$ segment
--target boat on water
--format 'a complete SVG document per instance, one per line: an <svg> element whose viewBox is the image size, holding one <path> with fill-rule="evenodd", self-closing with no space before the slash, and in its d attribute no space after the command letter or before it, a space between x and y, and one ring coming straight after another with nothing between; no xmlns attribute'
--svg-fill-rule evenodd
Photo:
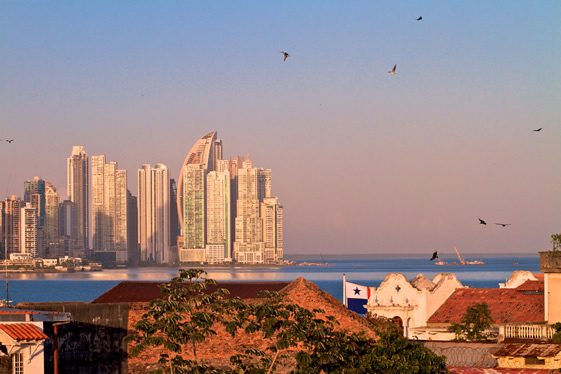
<svg viewBox="0 0 561 374"><path fill-rule="evenodd" d="M434 263L436 264L434 265L441 266L458 266L485 265L484 261L480 260L467 260L462 257L459 251L456 246L453 246L459 261L457 263L456 261L448 262L445 261L440 259Z"/></svg>

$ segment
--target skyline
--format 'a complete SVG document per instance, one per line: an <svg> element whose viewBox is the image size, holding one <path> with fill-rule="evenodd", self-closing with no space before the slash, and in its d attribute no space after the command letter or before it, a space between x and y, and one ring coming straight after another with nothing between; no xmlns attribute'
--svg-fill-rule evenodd
<svg viewBox="0 0 561 374"><path fill-rule="evenodd" d="M7 57L0 62L0 101L4 103L0 139L15 138L14 143L1 142L0 199L14 194L23 198L23 183L37 175L53 183L62 199L66 198L64 161L73 145L83 145L89 155L104 154L129 172L129 190L136 194L135 171L143 164L164 163L177 181L183 157L197 138L214 129L229 141L224 150L225 159L248 150L255 164L273 169L274 195L281 196L288 219L284 222L286 255L308 253L448 252L455 244L464 252L529 252L549 248L549 234L561 231L561 153L559 147L561 136L561 50L560 3L552 1L533 5L522 2L473 4L468 2L379 4L311 1L279 4L252 2L241 5L218 2L207 4L166 2L155 8L147 2L129 3L12 2L0 4L0 24L5 32L0 41L0 53ZM390 77L386 72L397 63L397 75ZM513 223L508 228L494 227L494 222ZM476 218L485 219L490 225L481 227ZM281 49L292 55L282 62Z"/></svg>

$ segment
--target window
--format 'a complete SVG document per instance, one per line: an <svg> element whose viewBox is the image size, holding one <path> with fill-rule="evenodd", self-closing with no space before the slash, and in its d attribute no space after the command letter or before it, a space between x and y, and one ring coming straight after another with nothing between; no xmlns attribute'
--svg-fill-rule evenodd
<svg viewBox="0 0 561 374"><path fill-rule="evenodd" d="M528 365L545 365L545 359L539 359L536 357L525 357L525 364Z"/></svg>
<svg viewBox="0 0 561 374"><path fill-rule="evenodd" d="M13 359L12 364L13 362L13 374L23 374L24 372L24 363L23 354L21 353L16 353L12 355Z"/></svg>

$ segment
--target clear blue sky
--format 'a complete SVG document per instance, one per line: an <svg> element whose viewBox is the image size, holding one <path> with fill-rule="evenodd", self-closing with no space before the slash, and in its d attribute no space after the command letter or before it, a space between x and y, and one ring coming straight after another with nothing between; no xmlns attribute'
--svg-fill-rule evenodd
<svg viewBox="0 0 561 374"><path fill-rule="evenodd" d="M228 1L5 1L0 2L0 138L16 138L13 144L0 143L0 199L10 194L23 195L23 181L37 175L54 183L63 199L66 195L65 160L74 144L84 145L89 155L104 154L128 170L130 190L136 195L136 171L142 163L165 162L176 178L183 158L196 138L215 128L224 143L225 155L250 154L257 166L273 168L273 189L285 206L285 249L287 253L362 253L450 251L454 244L466 252L532 252L548 247L550 233L561 231L561 1L548 1ZM477 216L492 222L513 223L509 228L477 225ZM279 50L287 50L293 57L283 64ZM392 78L386 72L396 63L399 73ZM541 133L530 131L543 126Z"/></svg>

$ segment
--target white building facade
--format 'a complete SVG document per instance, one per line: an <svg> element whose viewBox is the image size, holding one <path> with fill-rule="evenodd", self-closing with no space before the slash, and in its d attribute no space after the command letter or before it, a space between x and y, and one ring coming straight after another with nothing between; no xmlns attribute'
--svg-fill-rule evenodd
<svg viewBox="0 0 561 374"><path fill-rule="evenodd" d="M170 198L169 194L170 190L170 181L168 168L162 164L157 164L153 167L147 164L142 166L138 171L138 228L140 251L140 261L146 263L155 263L162 264L169 263L173 260L170 251Z"/></svg>

